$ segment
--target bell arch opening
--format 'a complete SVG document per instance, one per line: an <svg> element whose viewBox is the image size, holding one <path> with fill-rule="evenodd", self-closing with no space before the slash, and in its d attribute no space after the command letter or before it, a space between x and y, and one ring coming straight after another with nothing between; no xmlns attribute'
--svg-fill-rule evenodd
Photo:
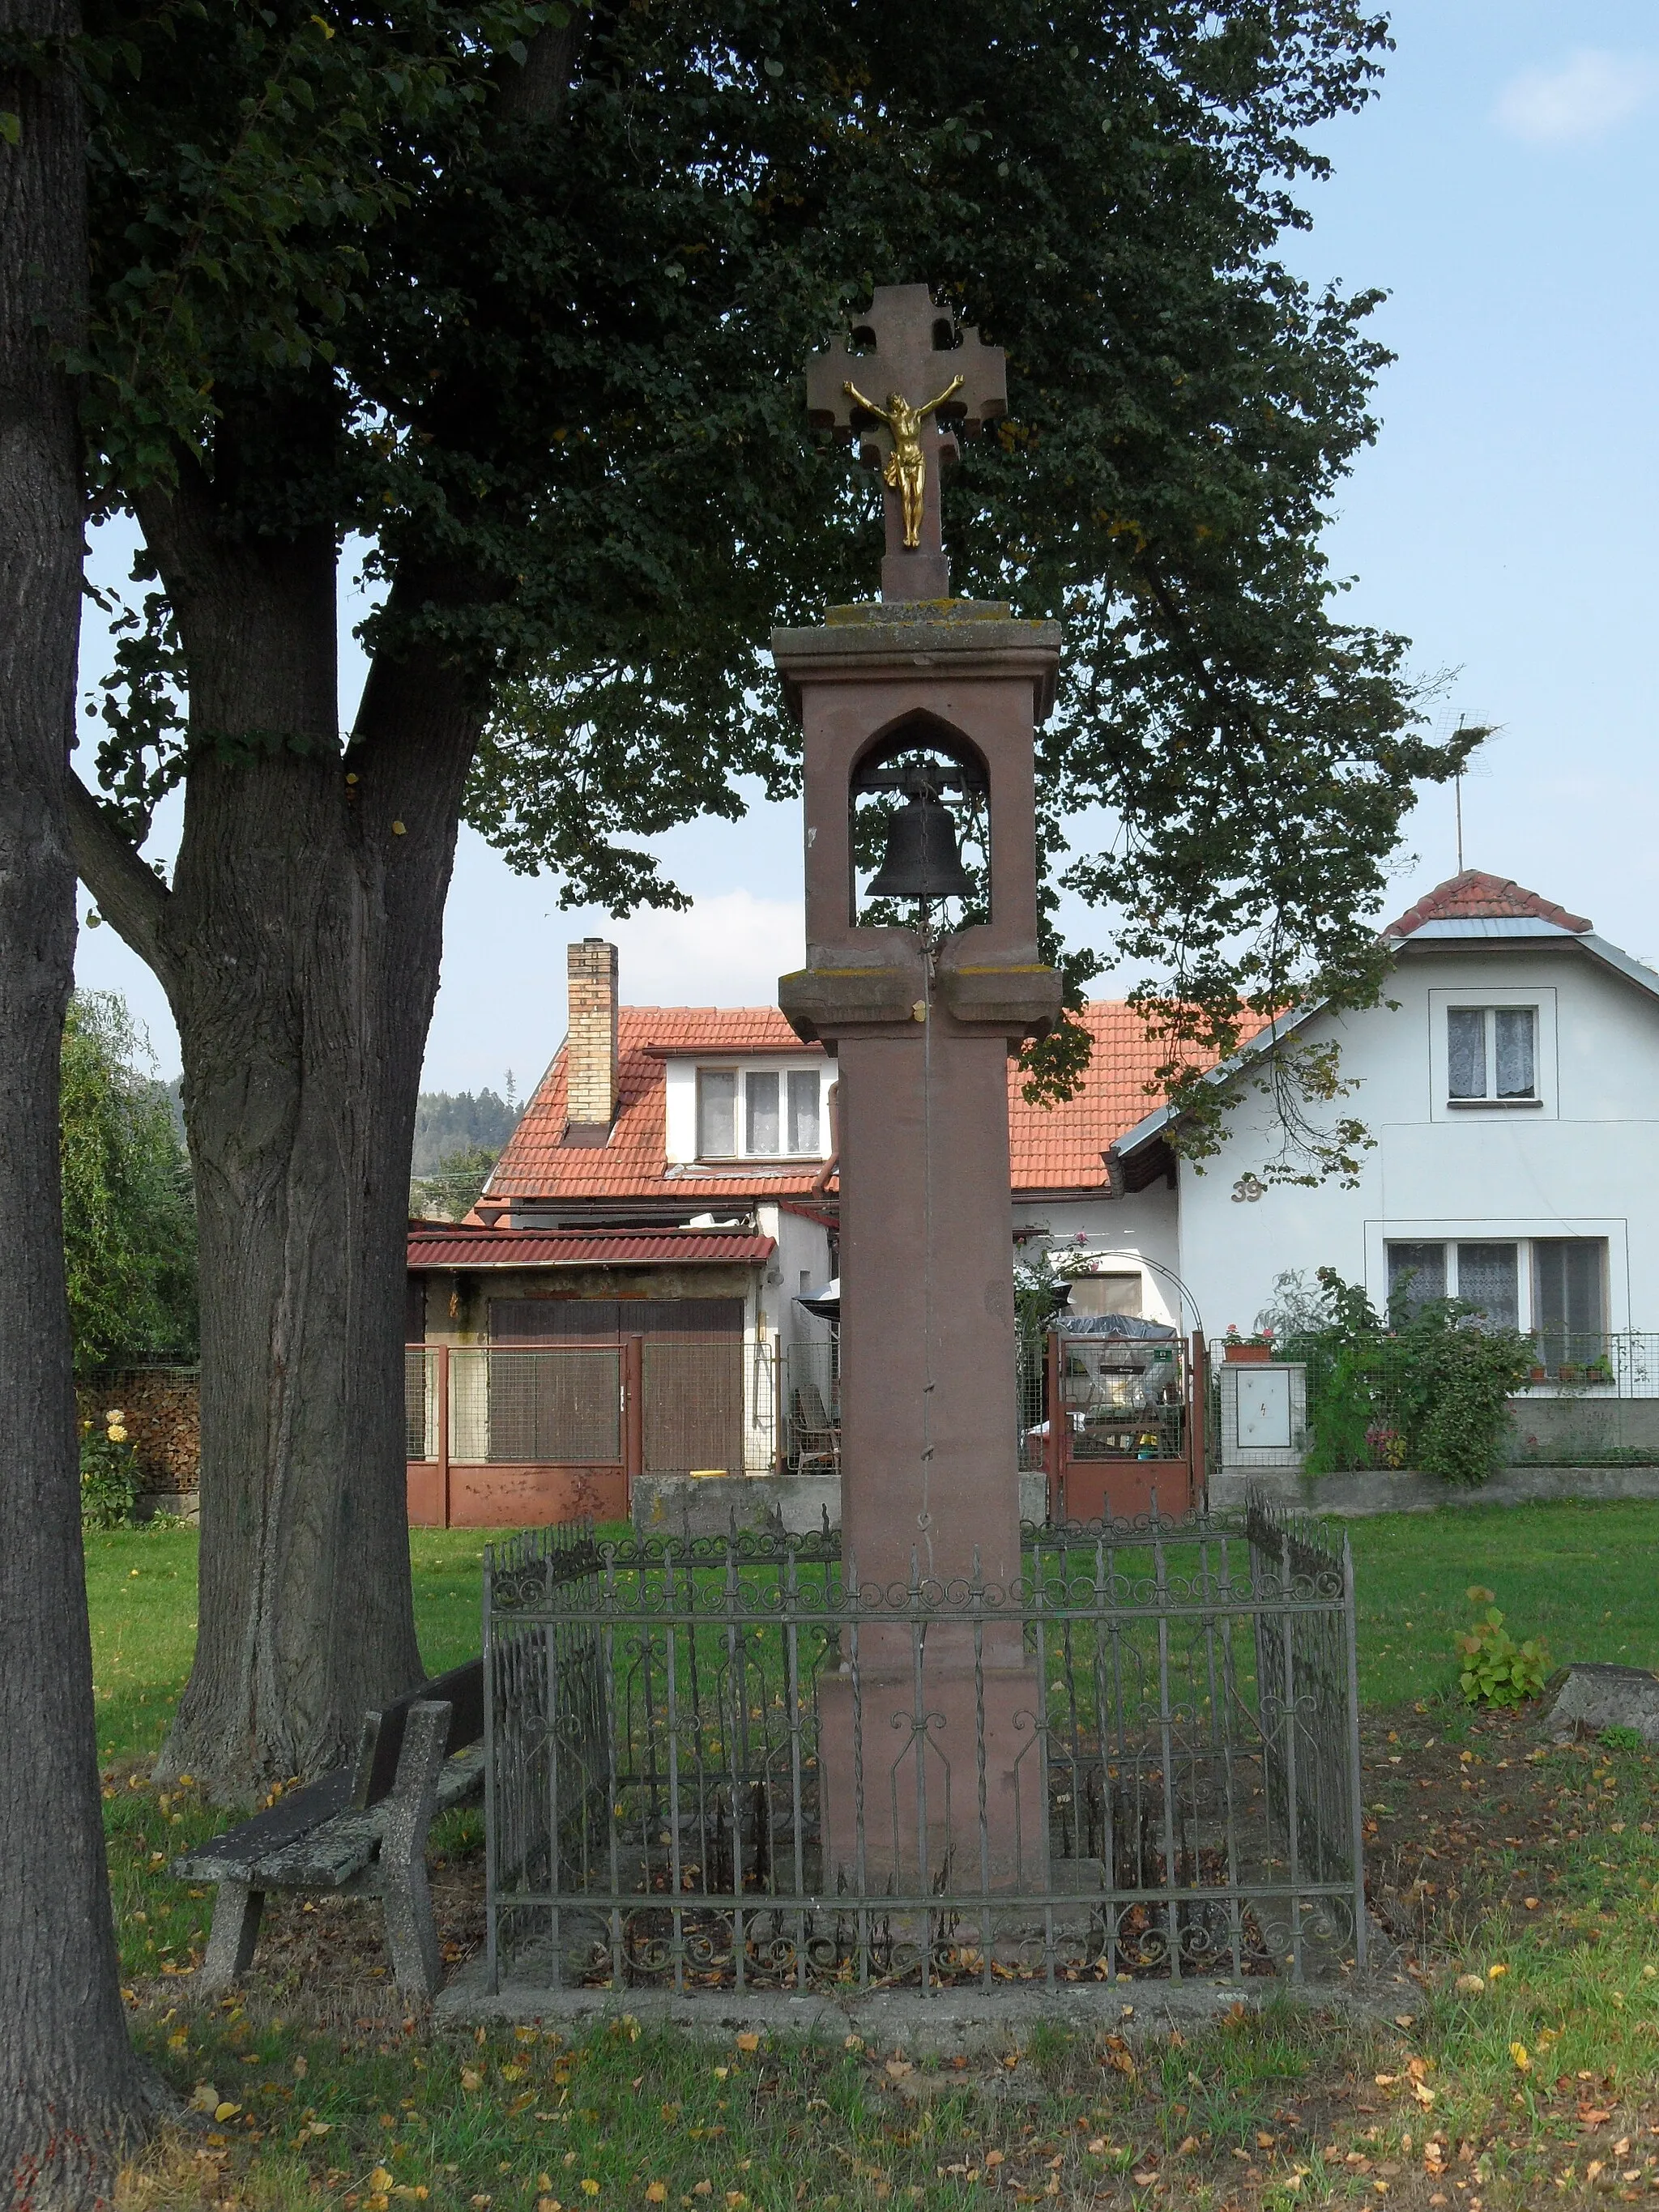
<svg viewBox="0 0 1659 2212"><path fill-rule="evenodd" d="M990 778L984 756L963 733L935 714L917 709L874 735L856 758L848 782L849 920L853 926L899 926L932 935L991 920Z"/></svg>

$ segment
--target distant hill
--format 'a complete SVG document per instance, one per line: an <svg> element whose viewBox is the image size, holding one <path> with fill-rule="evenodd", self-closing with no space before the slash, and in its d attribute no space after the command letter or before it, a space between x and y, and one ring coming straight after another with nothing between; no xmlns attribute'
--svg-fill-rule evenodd
<svg viewBox="0 0 1659 2212"><path fill-rule="evenodd" d="M507 1098L489 1088L476 1093L421 1093L417 1102L411 1172L416 1177L432 1173L455 1154L484 1147L499 1155L516 1126L523 1108L514 1097L510 1078Z"/></svg>
<svg viewBox="0 0 1659 2212"><path fill-rule="evenodd" d="M417 1103L411 1173L417 1177L431 1174L456 1154L473 1154L482 1147L498 1156L523 1113L508 1076L507 1097L488 1088L475 1093L422 1092ZM181 1100L182 1077L154 1085L156 1093L166 1097L181 1141L185 1134Z"/></svg>

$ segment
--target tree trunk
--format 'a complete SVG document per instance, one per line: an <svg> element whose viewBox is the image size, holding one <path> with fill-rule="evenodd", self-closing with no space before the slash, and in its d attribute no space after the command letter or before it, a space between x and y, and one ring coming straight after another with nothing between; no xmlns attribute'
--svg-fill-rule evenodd
<svg viewBox="0 0 1659 2212"><path fill-rule="evenodd" d="M420 1680L407 1551L403 1357L408 1176L423 1048L439 975L443 908L477 714L454 677L428 652L374 668L353 746L342 759L335 734L334 550L329 536L248 548L216 539L202 486L142 512L191 659L192 732L214 733L191 764L174 887L167 893L80 795L77 851L104 911L164 980L181 1035L185 1110L196 1182L201 1255L201 1552L198 1654L160 1771L191 1773L221 1802L244 1803L275 1782L321 1772L350 1751L363 1713Z"/></svg>
<svg viewBox="0 0 1659 2212"><path fill-rule="evenodd" d="M0 2199L41 2211L107 2201L116 2158L156 2110L161 2092L135 2060L125 2030L108 1892L98 1773L59 1198L58 1099L61 1032L74 962L74 875L64 811L64 769L73 731L82 521L73 393L52 362L52 342L73 342L82 312L86 269L82 115L67 69L0 73L0 106L20 118L16 145L0 148ZM60 0L0 0L0 31L9 40L69 40L79 28L75 9Z"/></svg>

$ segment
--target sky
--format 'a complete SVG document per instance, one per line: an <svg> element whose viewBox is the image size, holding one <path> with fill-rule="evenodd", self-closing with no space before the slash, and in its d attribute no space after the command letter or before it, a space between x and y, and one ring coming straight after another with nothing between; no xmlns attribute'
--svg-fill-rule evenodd
<svg viewBox="0 0 1659 2212"><path fill-rule="evenodd" d="M1387 291L1371 328L1398 357L1377 387L1380 434L1341 490L1327 545L1336 574L1353 580L1343 614L1409 636L1414 673L1448 679L1435 717L1498 726L1462 789L1464 865L1513 878L1583 915L1626 951L1659 963L1659 797L1652 771L1656 717L1651 661L1659 574L1659 450L1654 393L1659 332L1654 213L1659 150L1659 10L1635 0L1408 0L1391 12L1396 46L1378 99L1320 135L1336 173L1306 194L1315 228L1285 241L1285 258L1310 280ZM742 823L692 824L653 842L694 906L617 922L596 909L561 910L553 884L515 877L473 832L463 830L447 917L443 975L427 1050L428 1089L532 1088L564 1032L564 946L574 937L603 933L620 945L623 996L629 1004L769 1004L778 975L803 960L799 804L756 806ZM85 987L121 990L149 1036L158 1073L177 1072L179 1045L160 988L107 927L82 930L76 975ZM1432 788L1407 820L1386 921L1458 866L1453 793ZM365 603L343 593L341 726L349 726L364 665L349 635ZM132 542L116 527L94 546L94 578L119 583ZM106 663L107 642L90 626L83 640L82 678L90 684ZM1088 942L1091 917L1073 902L1064 917L1070 935ZM162 813L151 850L167 854L177 811Z"/></svg>

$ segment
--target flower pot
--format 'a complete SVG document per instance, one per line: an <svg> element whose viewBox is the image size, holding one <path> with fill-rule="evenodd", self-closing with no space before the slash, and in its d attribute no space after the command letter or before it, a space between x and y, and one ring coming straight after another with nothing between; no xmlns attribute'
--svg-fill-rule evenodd
<svg viewBox="0 0 1659 2212"><path fill-rule="evenodd" d="M1272 1357L1272 1346L1264 1344L1230 1343L1224 1345L1224 1358L1228 1364L1269 1364Z"/></svg>

